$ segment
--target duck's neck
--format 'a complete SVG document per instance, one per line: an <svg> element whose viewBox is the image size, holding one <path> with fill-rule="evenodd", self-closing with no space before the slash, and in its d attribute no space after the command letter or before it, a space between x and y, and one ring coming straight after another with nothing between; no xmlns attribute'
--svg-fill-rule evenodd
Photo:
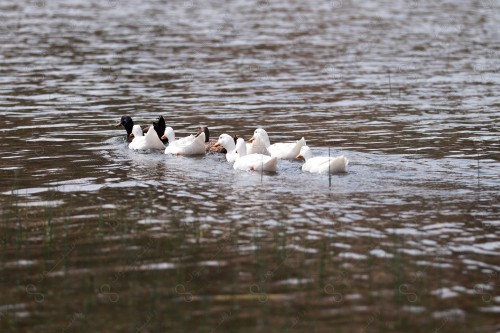
<svg viewBox="0 0 500 333"><path fill-rule="evenodd" d="M312 157L312 152L310 150L306 151L306 152L302 154L302 156L304 159L306 161Z"/></svg>
<svg viewBox="0 0 500 333"><path fill-rule="evenodd" d="M236 150L239 157L243 157L243 156L247 155L246 143L242 139L238 139L238 141L236 145Z"/></svg>
<svg viewBox="0 0 500 333"><path fill-rule="evenodd" d="M167 138L169 143L171 143L175 141L175 134L172 132L167 133L165 134Z"/></svg>
<svg viewBox="0 0 500 333"><path fill-rule="evenodd" d="M208 127L204 127L203 130L205 134L205 142L209 142L210 135L209 132Z"/></svg>
<svg viewBox="0 0 500 333"><path fill-rule="evenodd" d="M127 133L127 137L130 136L131 133L132 135L133 129L134 126L132 121L131 121L129 122L128 122L123 125Z"/></svg>
<svg viewBox="0 0 500 333"><path fill-rule="evenodd" d="M134 137L138 137L143 136L142 128L138 125L135 125L132 130L132 135L133 133Z"/></svg>

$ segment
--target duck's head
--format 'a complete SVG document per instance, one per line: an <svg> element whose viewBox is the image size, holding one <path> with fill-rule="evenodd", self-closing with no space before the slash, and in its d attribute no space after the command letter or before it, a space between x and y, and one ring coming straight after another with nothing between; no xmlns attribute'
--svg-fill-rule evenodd
<svg viewBox="0 0 500 333"><path fill-rule="evenodd" d="M160 115L154 123L153 121L153 126L159 138L161 138L164 134L166 127L165 121L163 117L163 116Z"/></svg>
<svg viewBox="0 0 500 333"><path fill-rule="evenodd" d="M172 127L167 127L162 137L161 136L161 140L168 140L170 143L175 141L175 135L174 131Z"/></svg>
<svg viewBox="0 0 500 333"><path fill-rule="evenodd" d="M230 135L226 134L221 134L218 139L217 144L216 142L215 147L219 147L220 146L224 147L227 151L231 151L231 150L235 149L235 142L233 138Z"/></svg>
<svg viewBox="0 0 500 333"><path fill-rule="evenodd" d="M134 124L132 118L129 116L122 116L119 123L115 125L116 127L123 126L127 132L127 136L130 136L130 133L131 135Z"/></svg>
<svg viewBox="0 0 500 333"><path fill-rule="evenodd" d="M308 146L304 145L306 146L302 146L299 153L296 157L296 159L301 160L307 160L312 157L312 153L311 149Z"/></svg>
<svg viewBox="0 0 500 333"><path fill-rule="evenodd" d="M252 142L256 140L259 136L265 143L267 148L270 144L269 138L267 133L263 128L259 128L255 130L253 135L251 139L248 140L248 142Z"/></svg>
<svg viewBox="0 0 500 333"><path fill-rule="evenodd" d="M209 142L209 139L210 135L209 130L207 126L200 126L198 129L198 131L195 136L198 137L201 133L205 133L205 142Z"/></svg>

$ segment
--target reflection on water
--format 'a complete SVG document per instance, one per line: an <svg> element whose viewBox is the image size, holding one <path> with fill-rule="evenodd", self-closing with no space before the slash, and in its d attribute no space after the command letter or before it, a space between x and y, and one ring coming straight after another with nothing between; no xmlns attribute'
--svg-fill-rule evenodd
<svg viewBox="0 0 500 333"><path fill-rule="evenodd" d="M78 2L27 1L17 4L0 0L0 54L1 174L0 271L0 327L2 332L74 331L139 332L173 331L282 332L304 331L375 332L490 332L499 331L499 197L498 72L499 10L494 1L403 1L399 3L359 1L151 1L146 4L133 0ZM302 173L300 161L281 161L277 174L239 173L219 155L191 158L166 156L160 152L132 153L123 141L125 132L111 126L125 113L145 125L161 114L180 136L191 134L200 123L210 126L213 138L224 132L249 138L256 127L264 126L274 142L304 137L317 155L344 155L350 160L350 173L330 177Z"/></svg>

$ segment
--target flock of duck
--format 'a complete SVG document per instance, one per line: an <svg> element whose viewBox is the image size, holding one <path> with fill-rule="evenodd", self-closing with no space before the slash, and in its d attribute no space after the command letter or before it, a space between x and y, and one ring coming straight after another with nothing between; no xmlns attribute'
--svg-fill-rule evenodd
<svg viewBox="0 0 500 333"><path fill-rule="evenodd" d="M165 154L180 155L202 155L208 153L224 153L228 162L233 163L233 168L238 170L276 172L278 167L278 160L283 159L289 160L300 159L305 161L301 168L304 172L333 174L346 172L349 161L344 156L332 157L327 156L313 157L312 151L306 144L304 137L295 142L271 143L267 133L262 127L255 130L251 139L245 142L243 138L233 137L227 134L221 134L217 140L210 140L210 135L208 127L200 127L197 133L180 139L176 139L174 129L166 126L164 118L160 116L152 125L144 127L134 124L131 116L122 116L120 121L116 126L123 126L127 133L127 140L129 144L129 149L137 150L158 149L164 150Z"/></svg>

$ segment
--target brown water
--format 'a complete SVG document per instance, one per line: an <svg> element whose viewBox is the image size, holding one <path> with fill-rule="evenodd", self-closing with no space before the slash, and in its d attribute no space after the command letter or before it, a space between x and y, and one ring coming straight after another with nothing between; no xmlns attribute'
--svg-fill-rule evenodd
<svg viewBox="0 0 500 333"><path fill-rule="evenodd" d="M499 331L500 209L499 97L500 11L496 1L265 1L66 1L0 1L0 107L2 144L0 150L0 332L492 332ZM147 124L162 114L182 137L202 123L211 127L213 138L224 132L249 137L257 126L265 127L274 142L305 137L316 154L343 154L351 160L349 173L331 177L302 174L299 162L282 161L276 175L237 172L217 154L199 158L168 157L161 153L130 152L123 140L125 132L112 126L123 115L132 115L137 123Z"/></svg>

